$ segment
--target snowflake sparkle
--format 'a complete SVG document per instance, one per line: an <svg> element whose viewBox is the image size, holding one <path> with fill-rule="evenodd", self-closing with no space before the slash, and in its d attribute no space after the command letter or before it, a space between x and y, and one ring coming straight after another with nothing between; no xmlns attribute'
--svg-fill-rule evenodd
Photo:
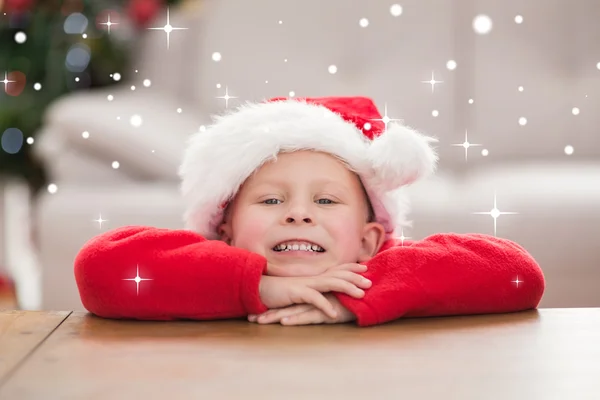
<svg viewBox="0 0 600 400"><path fill-rule="evenodd" d="M139 294L139 286L140 282L145 281L149 281L154 279L142 278L139 275L139 265L136 265L136 277L134 278L125 278L122 280L134 281L136 282L137 294L138 296Z"/></svg>
<svg viewBox="0 0 600 400"><path fill-rule="evenodd" d="M434 91L435 84L439 83L443 83L443 81L436 81L434 77L434 73L432 70L432 75L431 80L427 81L421 81L422 83L426 83L431 84L432 90L433 93Z"/></svg>
<svg viewBox="0 0 600 400"><path fill-rule="evenodd" d="M95 220L92 220L98 223L99 224L99 228L102 228L102 224L103 222L107 222L109 220L106 220L102 219L101 213L100 215L99 213L99 218Z"/></svg>
<svg viewBox="0 0 600 400"><path fill-rule="evenodd" d="M110 14L108 14L107 18L107 22L98 23L101 25L106 25L108 29L108 34L112 33L111 32L111 26L114 25L118 25L118 23L112 22L111 23Z"/></svg>
<svg viewBox="0 0 600 400"><path fill-rule="evenodd" d="M497 206L497 202L496 191L494 191L494 205L492 210L488 212L475 212L471 214L489 215L493 218L494 222L494 236L496 236L497 230L497 218L501 215L510 215L519 214L516 212L502 212L498 210Z"/></svg>
<svg viewBox="0 0 600 400"><path fill-rule="evenodd" d="M228 92L228 88L226 85L225 95L223 96L219 96L216 98L220 99L224 99L225 100L225 104L226 108L228 107L228 103L229 99L235 99L238 97L229 96Z"/></svg>
<svg viewBox="0 0 600 400"><path fill-rule="evenodd" d="M8 81L7 72L5 72L4 80L0 82L4 83L4 89L6 93L8 83L14 83L17 81L13 81L9 80Z"/></svg>
<svg viewBox="0 0 600 400"><path fill-rule="evenodd" d="M403 248L404 244L405 239L411 239L411 237L405 237L403 231L403 229L401 229L401 236L399 237L401 240L401 245Z"/></svg>
<svg viewBox="0 0 600 400"><path fill-rule="evenodd" d="M516 280L510 282L517 284L516 285L517 289L519 287L519 283L523 283L523 281L518 279L520 278L517 276Z"/></svg>
<svg viewBox="0 0 600 400"><path fill-rule="evenodd" d="M373 121L380 121L384 122L385 127L385 131L387 131L388 126L389 122L394 121L402 121L404 120L389 118L389 117L387 113L387 102L384 106L384 114L383 118L379 119L370 119Z"/></svg>
<svg viewBox="0 0 600 400"><path fill-rule="evenodd" d="M148 28L146 29L153 30L163 30L167 35L167 47L169 50L170 46L170 35L173 30L187 30L188 28L177 27L173 27L170 23L170 10L171 9L167 8L167 21L166 25L162 27L158 27Z"/></svg>
<svg viewBox="0 0 600 400"><path fill-rule="evenodd" d="M460 144L452 144L452 146L460 146L464 147L465 151L465 161L468 162L468 149L473 146L482 146L482 144L473 144L468 142L468 134L466 130L465 133L465 142L464 142Z"/></svg>

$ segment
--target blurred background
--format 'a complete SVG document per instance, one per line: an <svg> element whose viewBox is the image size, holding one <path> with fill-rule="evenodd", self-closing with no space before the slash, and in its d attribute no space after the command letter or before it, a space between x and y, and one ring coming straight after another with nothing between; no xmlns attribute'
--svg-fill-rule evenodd
<svg viewBox="0 0 600 400"><path fill-rule="evenodd" d="M387 115L439 139L440 167L435 177L411 187L413 228L401 234L415 241L437 232L478 232L514 240L526 248L540 263L548 283L541 307L600 307L600 49L600 2L593 0L503 0L253 0L64 0L0 0L0 308L83 310L73 278L73 258L91 237L123 225L146 225L175 229L182 228L183 206L179 197L177 170L187 137L211 123L211 117L243 103L279 96L370 96Z"/></svg>

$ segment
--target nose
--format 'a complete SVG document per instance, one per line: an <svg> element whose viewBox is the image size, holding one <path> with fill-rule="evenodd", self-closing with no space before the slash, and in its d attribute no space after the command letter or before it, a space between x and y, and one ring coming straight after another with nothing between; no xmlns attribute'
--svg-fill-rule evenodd
<svg viewBox="0 0 600 400"><path fill-rule="evenodd" d="M312 224L314 219L307 207L301 205L297 205L290 208L290 210L286 213L285 218L285 224L291 224L301 223Z"/></svg>

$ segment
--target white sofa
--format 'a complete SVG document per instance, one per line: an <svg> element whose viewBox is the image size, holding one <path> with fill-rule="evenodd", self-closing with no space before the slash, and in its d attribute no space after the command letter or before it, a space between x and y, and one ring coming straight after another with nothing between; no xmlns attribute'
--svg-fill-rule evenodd
<svg viewBox="0 0 600 400"><path fill-rule="evenodd" d="M183 9L171 10L171 24L189 29L172 33L168 50L164 32L150 30L138 48L135 78L117 88L70 96L56 102L46 115L46 123L36 144L37 153L46 160L58 192L42 194L35 206L35 221L42 275L42 310L83 310L73 278L73 259L83 244L94 235L120 226L132 224L182 228L182 210L176 173L186 138L225 109L222 97L228 87L231 108L243 101L286 95L293 90L296 96L365 95L374 98L382 110L387 105L389 115L439 138L440 168L436 177L411 187L414 227L403 234L417 240L437 232L479 232L494 235L493 217L473 213L491 211L496 193L498 210L519 213L498 217L496 234L522 244L540 262L548 281L541 307L577 307L600 306L600 138L596 129L600 124L598 92L600 73L596 66L600 43L586 39L600 34L596 19L600 6L595 0L567 1L549 0L495 2L471 0L405 2L402 16L390 16L388 1L372 0L354 8L341 1L206 0L197 8L189 1ZM495 23L490 35L474 35L472 18L479 13L487 13ZM467 130L470 142L484 145L470 148L466 162L463 142ZM128 120L135 113L143 117L143 126L134 129ZM433 92L427 83L433 70L439 83ZM445 69L449 58L457 61L456 71ZM525 17L521 26L512 20L517 13ZM357 21L368 17L370 25L362 29ZM221 62L212 61L212 52L222 53ZM150 89L140 85L145 78L153 80ZM562 149L573 145L574 153L568 157ZM329 64L339 67L335 76L328 72ZM527 125L519 126L518 118L527 117ZM121 164L117 171L110 166L114 160ZM572 107L579 107L580 115L572 115ZM90 132L89 139L82 139L82 131ZM153 26L165 25L163 16ZM106 220L100 227L98 216Z"/></svg>

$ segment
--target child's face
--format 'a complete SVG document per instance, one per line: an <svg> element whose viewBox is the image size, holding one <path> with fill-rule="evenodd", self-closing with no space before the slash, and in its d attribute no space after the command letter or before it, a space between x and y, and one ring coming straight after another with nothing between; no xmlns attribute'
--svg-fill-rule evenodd
<svg viewBox="0 0 600 400"><path fill-rule="evenodd" d="M222 239L233 246L246 249L265 256L270 263L279 265L308 263L325 268L345 263L363 262L375 255L383 243L385 235L384 227L378 223L368 223L368 203L359 178L335 157L324 153L309 151L299 151L291 153L280 153L277 160L264 165L244 183L226 214L225 221L221 226ZM325 252L293 251L275 251L274 246L297 237L322 246Z"/></svg>

